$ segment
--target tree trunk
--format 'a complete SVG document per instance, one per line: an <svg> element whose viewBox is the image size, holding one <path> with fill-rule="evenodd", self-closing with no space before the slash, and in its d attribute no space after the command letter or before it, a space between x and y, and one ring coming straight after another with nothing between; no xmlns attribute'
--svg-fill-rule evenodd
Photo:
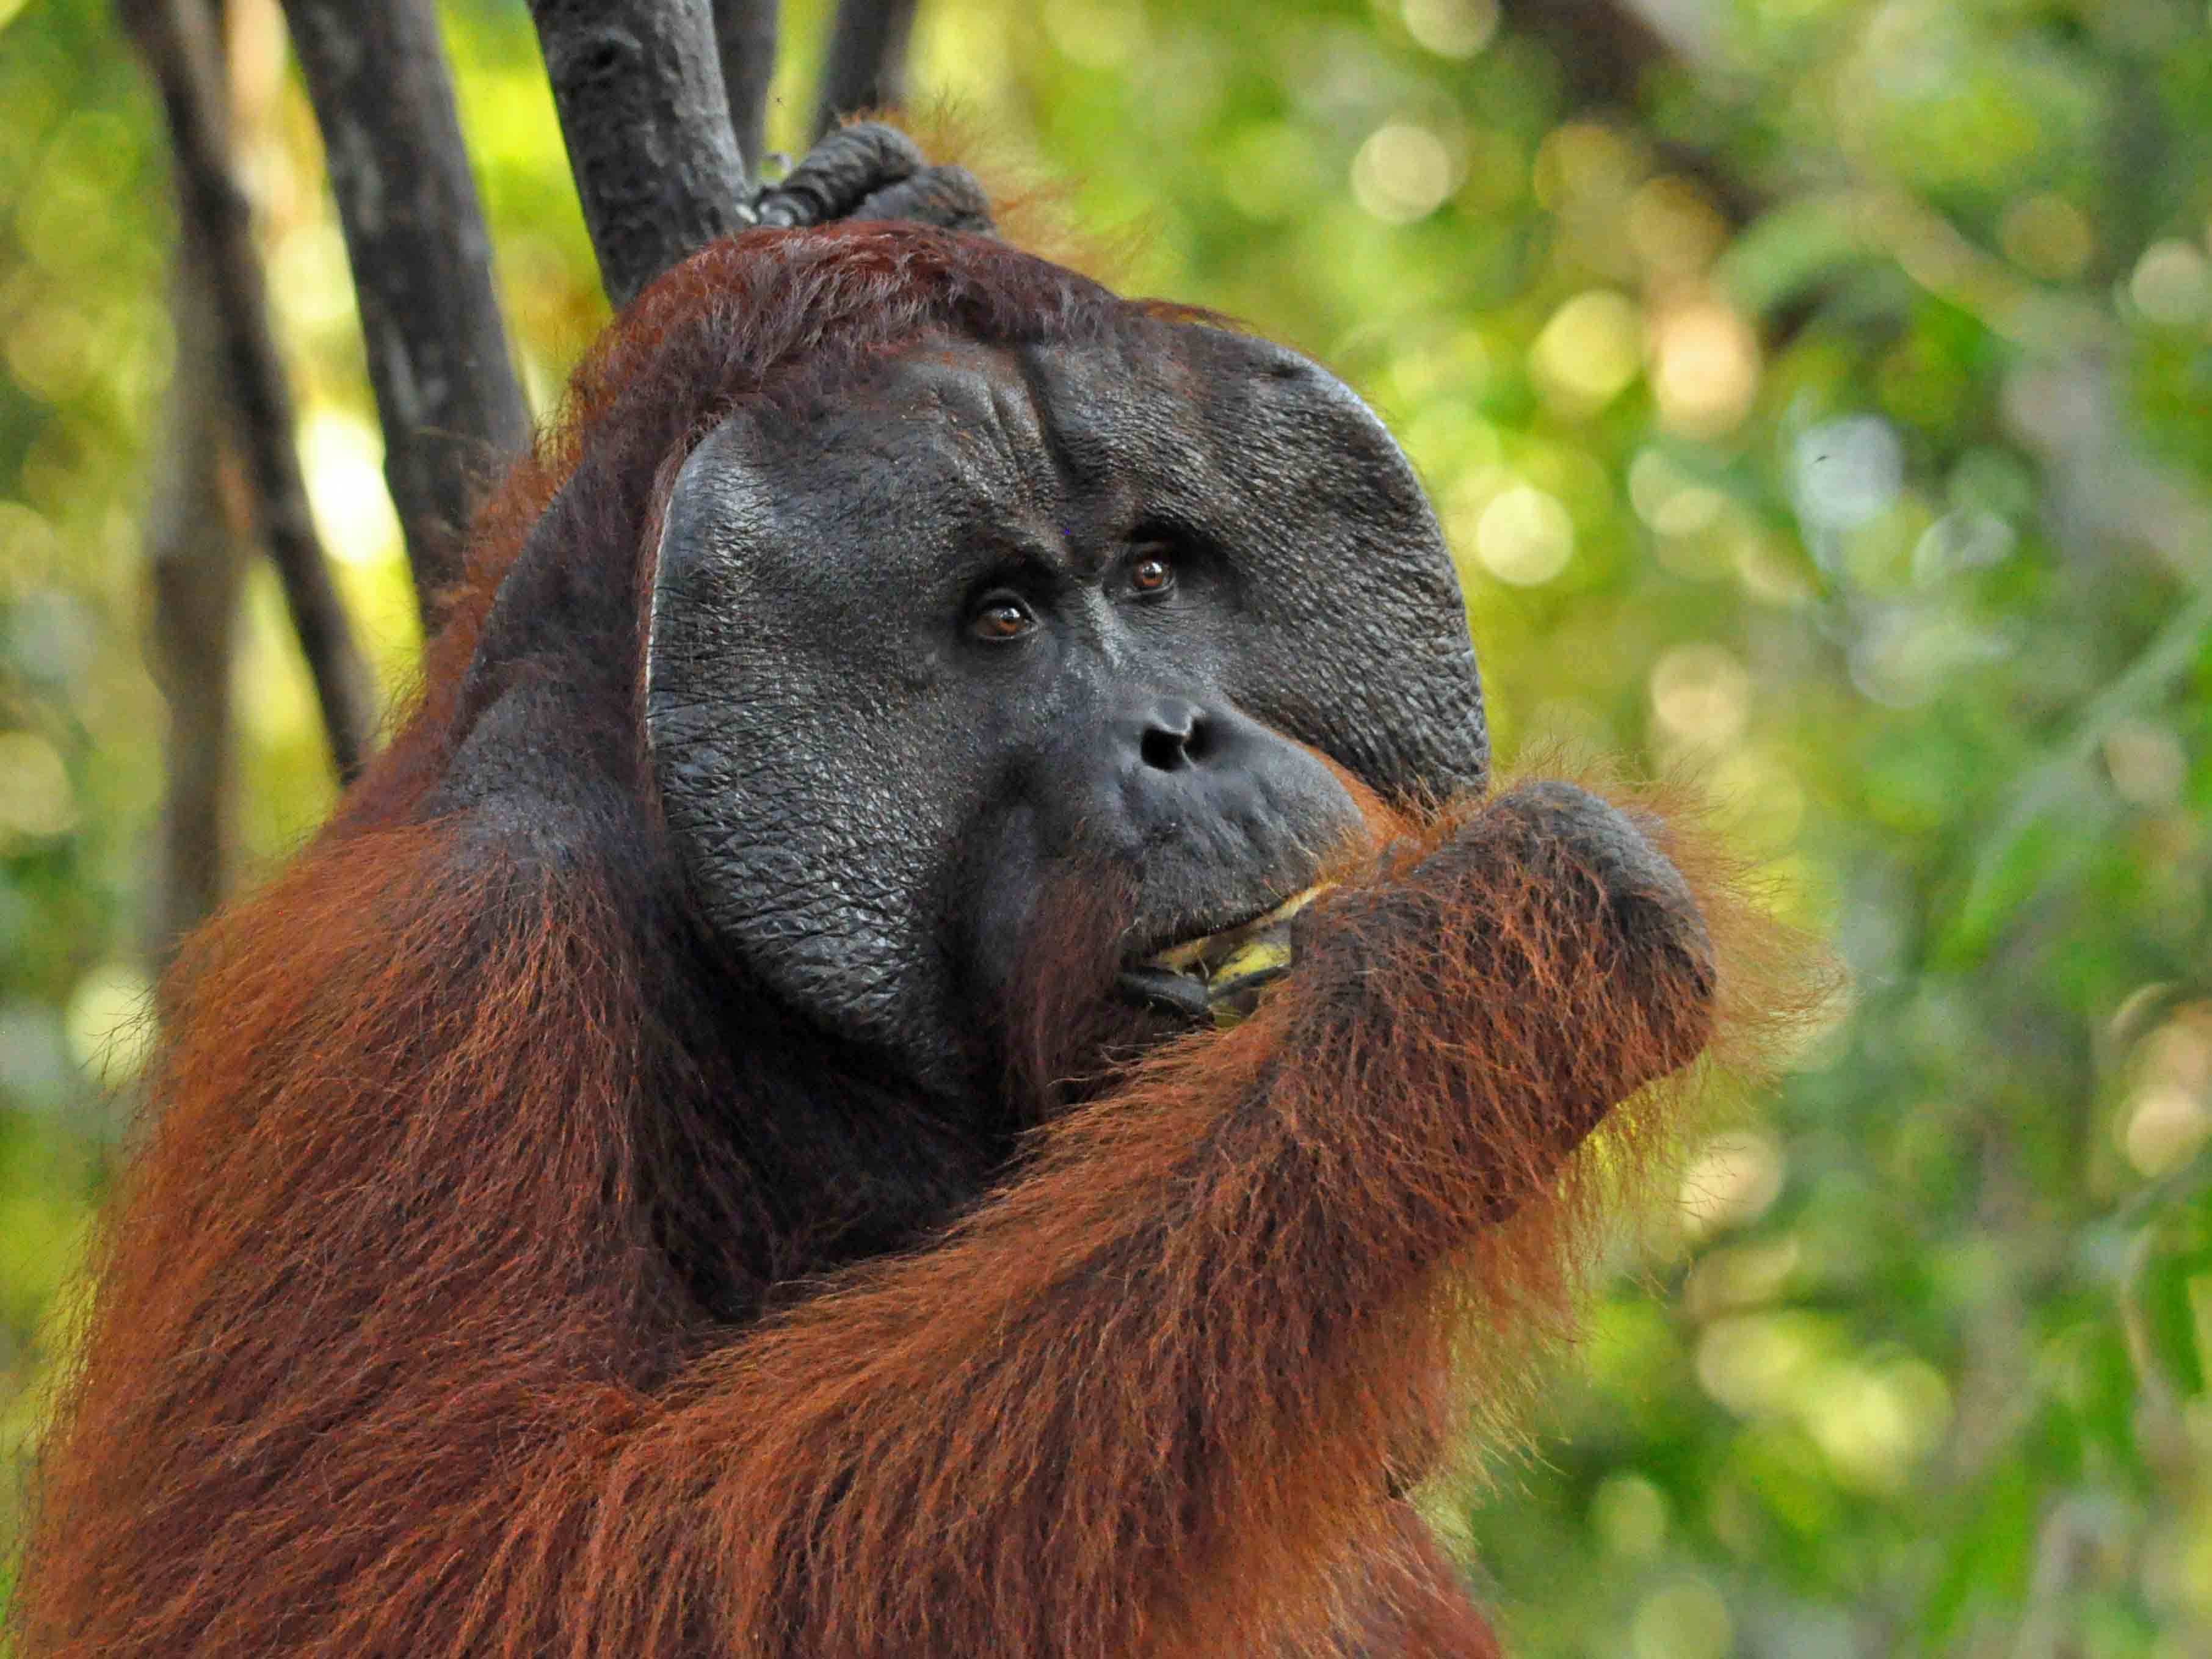
<svg viewBox="0 0 2212 1659"><path fill-rule="evenodd" d="M764 155L764 128L768 94L774 73L778 40L778 7L775 0L714 0L714 23L732 127L742 163L757 177Z"/></svg>
<svg viewBox="0 0 2212 1659"><path fill-rule="evenodd" d="M146 956L157 977L179 944L212 913L225 895L231 857L232 675L237 607L248 529L234 489L226 489L225 471L235 462L235 414L220 349L216 306L204 253L189 222L179 222L174 251L171 300L174 356L161 443L149 487L143 538L148 589L149 663L167 708L165 791L154 877L145 908Z"/></svg>
<svg viewBox="0 0 2212 1659"><path fill-rule="evenodd" d="M530 442L529 414L513 368L494 284L490 244L462 137L453 93L429 0L283 0L287 21L323 136L330 180L345 237L386 451L386 477L402 525L426 633L438 620L442 596L459 580L463 537L479 489Z"/></svg>
<svg viewBox="0 0 2212 1659"><path fill-rule="evenodd" d="M617 307L691 252L749 223L747 179L732 129L708 0L530 0L571 167L607 294Z"/></svg>
<svg viewBox="0 0 2212 1659"><path fill-rule="evenodd" d="M834 24L813 129L817 137L833 129L843 117L863 111L886 110L903 104L906 96L905 64L917 0L841 0Z"/></svg>

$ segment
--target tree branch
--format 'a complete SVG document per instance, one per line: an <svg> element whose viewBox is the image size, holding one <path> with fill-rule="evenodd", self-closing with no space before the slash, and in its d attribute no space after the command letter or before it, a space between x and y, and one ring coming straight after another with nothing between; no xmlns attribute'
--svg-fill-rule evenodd
<svg viewBox="0 0 2212 1659"><path fill-rule="evenodd" d="M168 120L179 183L181 217L204 250L258 521L279 572L293 622L315 687L334 763L342 781L354 777L368 753L374 723L368 677L331 578L307 503L296 449L291 393L267 319L264 279L252 237L250 210L222 137L212 47L204 15L173 0L122 0L121 10L158 84Z"/></svg>
<svg viewBox="0 0 2212 1659"><path fill-rule="evenodd" d="M815 119L817 137L832 130L842 117L861 111L887 109L902 104L906 94L906 59L917 0L841 0L836 16Z"/></svg>
<svg viewBox="0 0 2212 1659"><path fill-rule="evenodd" d="M775 64L778 40L778 0L713 0L714 25L733 131L742 162L757 176L764 152L766 106Z"/></svg>
<svg viewBox="0 0 2212 1659"><path fill-rule="evenodd" d="M149 601L149 665L169 715L163 746L165 787L153 887L145 907L146 955L157 976L166 969L179 943L214 912L226 890L231 851L228 811L233 726L232 670L244 549L251 532L224 473L234 465L236 416L219 345L220 326L204 252L190 223L180 223L175 235L170 304L174 353L160 448L148 491L142 530ZM215 112L228 121L228 95Z"/></svg>
<svg viewBox="0 0 2212 1659"><path fill-rule="evenodd" d="M495 289L489 245L433 12L427 0L284 0L284 11L324 139L330 180L345 237L386 449L386 477L401 521L426 631L436 623L441 599L459 579L461 544L479 481L530 442L529 413L513 368Z"/></svg>
<svg viewBox="0 0 2212 1659"><path fill-rule="evenodd" d="M149 589L151 665L167 705L166 780L155 886L147 911L148 956L157 969L165 969L177 945L215 910L225 890L230 853L228 806L233 726L231 686L236 612L247 530L222 483L236 416L219 349L216 306L202 252L187 228L179 230L173 282L175 355L162 443L146 507L142 532Z"/></svg>
<svg viewBox="0 0 2212 1659"><path fill-rule="evenodd" d="M735 141L708 0L530 0L567 148L606 291L617 307L692 251L748 223L746 173Z"/></svg>

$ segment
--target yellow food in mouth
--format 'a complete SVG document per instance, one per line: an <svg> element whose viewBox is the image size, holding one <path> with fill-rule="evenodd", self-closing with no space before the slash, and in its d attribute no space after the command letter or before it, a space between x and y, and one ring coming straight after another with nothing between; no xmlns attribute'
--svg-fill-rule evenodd
<svg viewBox="0 0 2212 1659"><path fill-rule="evenodd" d="M1207 981L1238 974L1240 960L1268 943L1266 937L1285 924L1333 884L1320 883L1297 894L1261 915L1232 927L1172 945L1146 958L1145 965ZM1287 946L1277 946L1281 951L1287 961Z"/></svg>

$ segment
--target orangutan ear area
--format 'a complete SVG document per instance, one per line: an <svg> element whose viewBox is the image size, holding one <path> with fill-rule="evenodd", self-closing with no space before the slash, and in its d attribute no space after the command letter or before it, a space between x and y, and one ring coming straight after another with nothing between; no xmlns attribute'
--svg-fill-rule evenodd
<svg viewBox="0 0 2212 1659"><path fill-rule="evenodd" d="M655 544L684 462L743 399L841 371L940 331L987 342L1052 339L1081 307L1122 303L985 229L879 222L757 227L699 251L624 307L575 371L559 415L483 510L416 702L311 845L191 940L165 986L148 1122L106 1212L82 1349L47 1436L15 1619L23 1659L125 1656L975 1656L1498 1655L1497 1640L1413 1498L1521 1431L1534 1390L1572 1355L1579 1293L1599 1251L1669 1194L1684 1133L1751 1093L1824 990L1820 954L1784 927L1687 787L1628 785L1596 765L1541 755L1456 796L1386 790L1324 753L1364 828L1327 857L1312 902L1212 969L1256 988L1219 1018L1082 1068L1090 1007L1116 952L1109 907L1071 887L1025 947L986 1090L1004 1152L923 1236L854 1256L746 1151L832 1119L933 1150L942 1130L896 1068L753 991L689 907L642 731ZM502 726L483 686L526 560L561 615L501 663L540 714Z"/></svg>

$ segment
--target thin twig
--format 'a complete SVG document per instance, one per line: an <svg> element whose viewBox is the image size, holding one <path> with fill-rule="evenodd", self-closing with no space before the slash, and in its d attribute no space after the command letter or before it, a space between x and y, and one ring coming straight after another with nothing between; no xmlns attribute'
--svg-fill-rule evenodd
<svg viewBox="0 0 2212 1659"><path fill-rule="evenodd" d="M182 221L205 252L258 522L277 567L295 628L314 684L333 761L342 781L356 776L368 755L375 724L368 679L309 510L295 444L294 410L289 383L268 321L264 275L252 240L249 202L236 176L218 117L213 52L204 15L175 0L122 0L121 10L157 82L168 121L180 188Z"/></svg>
<svg viewBox="0 0 2212 1659"><path fill-rule="evenodd" d="M513 368L494 284L490 244L465 150L434 14L426 0L285 0L284 11L325 143L329 177L346 241L386 448L386 476L403 528L426 631L460 574L461 542L479 484L530 442L529 413Z"/></svg>
<svg viewBox="0 0 2212 1659"><path fill-rule="evenodd" d="M619 307L656 276L702 246L746 224L746 176L732 125L708 0L530 0L571 167L608 295Z"/></svg>

